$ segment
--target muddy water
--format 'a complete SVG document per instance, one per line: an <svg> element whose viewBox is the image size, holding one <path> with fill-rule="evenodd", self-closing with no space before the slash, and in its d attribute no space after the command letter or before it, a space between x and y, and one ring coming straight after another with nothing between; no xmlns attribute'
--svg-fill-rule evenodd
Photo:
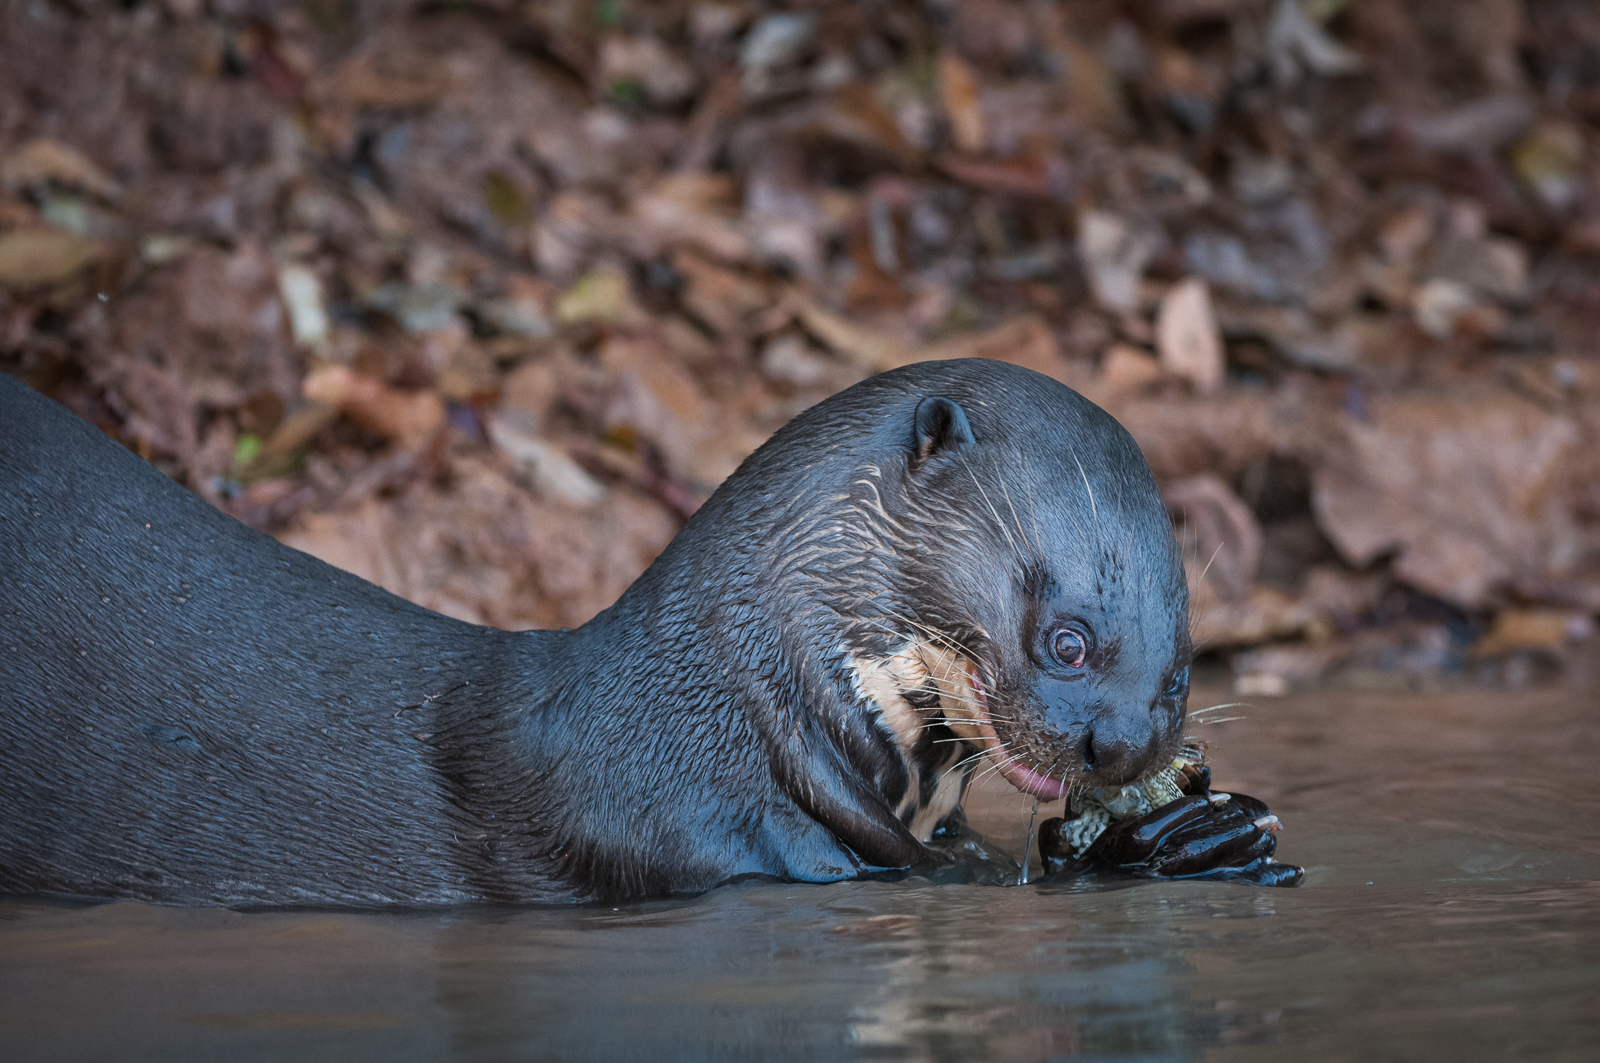
<svg viewBox="0 0 1600 1063"><path fill-rule="evenodd" d="M1596 1059L1600 1042L1600 697L1562 688L1512 696L1479 692L1424 696L1325 694L1262 703L1242 719L1208 727L1217 782L1264 797L1287 824L1279 854L1308 867L1298 891L1178 882L1077 890L1042 883L1019 888L891 883L732 887L686 901L613 909L480 911L403 915L186 911L127 904L80 908L0 901L0 1056L8 1060L810 1059L1019 1060L1070 1058L1169 1060ZM990 794L979 819L991 836L1021 839L1029 803Z"/></svg>

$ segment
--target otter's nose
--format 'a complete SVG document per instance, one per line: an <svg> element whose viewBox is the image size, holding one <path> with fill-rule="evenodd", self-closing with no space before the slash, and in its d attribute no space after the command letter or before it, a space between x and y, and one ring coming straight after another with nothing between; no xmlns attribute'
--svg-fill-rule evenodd
<svg viewBox="0 0 1600 1063"><path fill-rule="evenodd" d="M1099 717L1085 736L1082 747L1082 755L1086 773L1100 786L1119 786L1127 784L1142 775L1154 763L1156 752L1156 732L1152 721L1143 713L1128 719L1132 714L1110 712Z"/></svg>

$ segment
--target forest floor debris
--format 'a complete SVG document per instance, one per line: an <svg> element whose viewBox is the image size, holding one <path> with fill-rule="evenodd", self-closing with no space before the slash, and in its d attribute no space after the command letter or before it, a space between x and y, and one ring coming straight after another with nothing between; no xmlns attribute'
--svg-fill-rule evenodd
<svg viewBox="0 0 1600 1063"><path fill-rule="evenodd" d="M1031 367L1076 387L1126 423L1153 463L1192 561L1197 638L1258 695L1341 676L1519 675L1591 633L1600 607L1600 23L1588 1L1168 0L1041 5L1009 0L761 5L733 0L466 3L0 0L0 370L23 376L234 516L439 610L508 627L578 624L611 601L746 453L793 414L871 373L923 358L994 357Z"/></svg>

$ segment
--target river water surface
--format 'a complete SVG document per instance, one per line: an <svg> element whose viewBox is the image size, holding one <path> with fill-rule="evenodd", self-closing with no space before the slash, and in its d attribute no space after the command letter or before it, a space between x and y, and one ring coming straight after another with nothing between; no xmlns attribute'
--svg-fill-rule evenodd
<svg viewBox="0 0 1600 1063"><path fill-rule="evenodd" d="M747 884L684 900L612 909L472 910L409 914L189 911L128 903L87 907L0 900L0 1058L7 1060L814 1060L1467 1060L1600 1059L1600 696L1566 686L1515 694L1479 691L1423 695L1320 693L1264 702L1200 733L1211 741L1215 784L1263 797L1285 823L1278 855L1308 868L1299 890L1178 882L1072 888L1040 882L1019 888L870 882L804 887ZM986 790L973 817L991 839L1020 849L1031 800Z"/></svg>

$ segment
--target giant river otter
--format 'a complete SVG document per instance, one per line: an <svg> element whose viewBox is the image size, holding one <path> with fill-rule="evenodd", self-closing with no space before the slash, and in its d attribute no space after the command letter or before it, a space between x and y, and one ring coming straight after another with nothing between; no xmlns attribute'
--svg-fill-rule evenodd
<svg viewBox="0 0 1600 1063"><path fill-rule="evenodd" d="M0 891L212 905L420 905L632 899L701 890L745 876L816 883L948 861L938 842L976 765L1045 800L1131 783L1171 763L1180 750L1190 657L1186 588L1178 551L1151 474L1130 437L1105 413L1059 382L1000 362L965 360L913 365L866 381L801 414L744 462L616 604L576 631L508 633L440 617L230 520L51 401L0 375ZM1264 809L1201 789L1177 803L1111 828L1083 860L1138 873L1292 882L1299 870L1273 863ZM1053 867L1073 864L1046 838Z"/></svg>

